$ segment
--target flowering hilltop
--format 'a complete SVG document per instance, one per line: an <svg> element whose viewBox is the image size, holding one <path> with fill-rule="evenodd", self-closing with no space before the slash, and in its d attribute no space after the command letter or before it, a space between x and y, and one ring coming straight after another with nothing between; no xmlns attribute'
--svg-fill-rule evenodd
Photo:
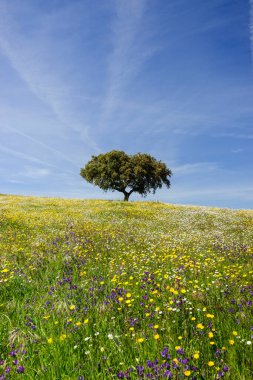
<svg viewBox="0 0 253 380"><path fill-rule="evenodd" d="M1 211L0 224L0 379L105 379L206 379L251 380L253 368L253 307L253 263L253 211L240 211L199 207L185 207L144 202L129 203L119 202L69 200L8 196L0 196Z"/></svg>

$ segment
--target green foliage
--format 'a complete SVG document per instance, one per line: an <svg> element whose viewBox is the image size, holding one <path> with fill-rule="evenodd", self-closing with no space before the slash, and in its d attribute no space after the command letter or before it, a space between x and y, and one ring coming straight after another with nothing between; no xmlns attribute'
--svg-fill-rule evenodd
<svg viewBox="0 0 253 380"><path fill-rule="evenodd" d="M122 151L113 150L107 153L96 156L92 156L92 159L81 170L80 174L85 180L94 185L99 186L102 190L107 191L109 190L123 192L126 201L132 193L136 192L144 196L151 192L155 193L157 189L162 187L163 183L168 189L170 186L170 178L172 174L171 170L163 163L148 154L142 153L138 153L134 155L128 155Z"/></svg>

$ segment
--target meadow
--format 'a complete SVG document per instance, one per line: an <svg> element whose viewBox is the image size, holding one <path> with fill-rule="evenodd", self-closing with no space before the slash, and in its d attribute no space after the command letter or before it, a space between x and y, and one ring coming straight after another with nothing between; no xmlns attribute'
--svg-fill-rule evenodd
<svg viewBox="0 0 253 380"><path fill-rule="evenodd" d="M253 380L253 211L246 211L200 207L187 207L148 202L118 202L85 200L69 200L1 195L0 200L0 379L80 380L105 379L206 379Z"/></svg>

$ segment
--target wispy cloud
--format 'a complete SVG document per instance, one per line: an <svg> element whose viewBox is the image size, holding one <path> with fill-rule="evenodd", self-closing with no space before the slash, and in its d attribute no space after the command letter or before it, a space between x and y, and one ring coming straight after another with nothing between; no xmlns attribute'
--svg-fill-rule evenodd
<svg viewBox="0 0 253 380"><path fill-rule="evenodd" d="M40 164L46 166L53 167L53 165L49 163L43 161L31 155L21 152L15 150L4 146L1 143L0 146L0 151L1 151L15 157L25 160L35 163Z"/></svg>
<svg viewBox="0 0 253 380"><path fill-rule="evenodd" d="M230 184L226 186L220 187L205 188L197 190L195 189L178 190L173 192L172 198L174 200L178 199L179 201L184 200L190 201L193 199L197 200L201 197L205 198L211 198L215 203L215 199L231 199L236 198L244 200L253 200L253 185L247 185L239 187L236 186L232 188Z"/></svg>
<svg viewBox="0 0 253 380"><path fill-rule="evenodd" d="M26 167L25 166L25 170L23 174L26 177L33 179L41 179L41 178L49 176L51 173L52 172L48 169L44 168L38 168L30 166Z"/></svg>
<svg viewBox="0 0 253 380"><path fill-rule="evenodd" d="M36 32L28 36L20 26L13 10L13 5L4 0L1 2L0 23L0 45L1 51L9 60L12 66L20 77L26 84L33 94L49 108L65 130L74 130L80 134L80 138L93 150L99 150L95 141L92 140L89 134L89 127L85 120L78 119L72 106L74 104L73 99L82 98L74 86L66 79L66 69L62 63L61 69L57 71L57 66L53 60L51 28L56 26L54 24L55 19L63 19L70 24L73 20L64 16L72 6L60 8L58 17L57 10L53 11L50 17L36 14L37 28ZM55 48L59 49L58 55L64 59L63 44L58 44ZM26 12L31 12L32 6L30 9ZM28 14L27 17L32 16Z"/></svg>
<svg viewBox="0 0 253 380"><path fill-rule="evenodd" d="M133 78L139 71L143 63L154 54L158 47L145 43L145 30L143 27L143 20L146 9L146 0L130 0L126 1L115 1L116 13L112 29L113 49L108 61L108 70L109 76L106 94L103 108L103 112L100 123L101 125L105 124L106 120L110 117L117 108L120 103L123 91L126 85L130 83Z"/></svg>
<svg viewBox="0 0 253 380"><path fill-rule="evenodd" d="M236 154L239 153L243 152L243 149L241 148L235 148L237 149L232 149L231 152Z"/></svg>
<svg viewBox="0 0 253 380"><path fill-rule="evenodd" d="M189 175L195 173L204 173L213 171L217 171L218 167L217 163L209 162L199 162L195 163L186 163L186 164L173 167L172 170L175 175Z"/></svg>
<svg viewBox="0 0 253 380"><path fill-rule="evenodd" d="M74 161L70 159L67 155L46 144L35 138L31 136L26 133L18 131L17 129L8 127L6 130L10 130L9 131L18 135L24 137L39 146L46 150L51 152L53 155L57 155L58 156L65 161L70 163L75 166L79 168Z"/></svg>
<svg viewBox="0 0 253 380"><path fill-rule="evenodd" d="M227 132L222 132L220 133L216 133L211 135L214 137L223 137L227 138L242 139L250 140L253 139L253 134L251 133L247 134L247 133Z"/></svg>
<svg viewBox="0 0 253 380"><path fill-rule="evenodd" d="M61 172L67 173L72 175L77 176L77 174L76 173L69 170L66 170L56 166L50 163L37 158L33 156L16 150L6 147L1 144L0 145L0 151L1 151L7 154L23 160L38 164L44 166L54 168Z"/></svg>

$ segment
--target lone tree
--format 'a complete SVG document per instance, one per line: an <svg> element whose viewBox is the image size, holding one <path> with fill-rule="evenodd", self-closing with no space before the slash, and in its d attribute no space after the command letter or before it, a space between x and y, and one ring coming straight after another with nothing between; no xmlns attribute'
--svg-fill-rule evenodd
<svg viewBox="0 0 253 380"><path fill-rule="evenodd" d="M172 174L171 170L163 163L148 154L142 153L138 153L134 155L128 155L123 151L112 150L112 151L96 156L92 156L91 160L81 169L80 174L85 180L94 185L98 186L105 191L109 190L122 192L124 195L124 201L128 201L130 195L135 191L145 197L149 193L153 193L164 184L165 184L168 189L170 186L170 178Z"/></svg>

